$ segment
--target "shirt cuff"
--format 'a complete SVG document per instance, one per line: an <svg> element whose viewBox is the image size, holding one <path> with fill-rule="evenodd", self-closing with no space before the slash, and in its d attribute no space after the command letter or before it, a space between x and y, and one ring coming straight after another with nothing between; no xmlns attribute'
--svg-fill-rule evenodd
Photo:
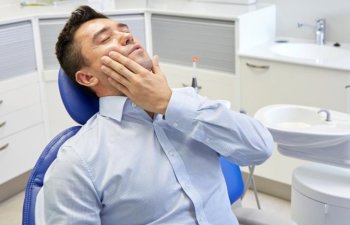
<svg viewBox="0 0 350 225"><path fill-rule="evenodd" d="M167 109L165 113L165 121L172 126L177 129L183 131L189 131L193 128L193 123L197 115L200 104L200 100L199 96L195 93L194 89L190 87L186 88L174 89L172 93Z"/></svg>

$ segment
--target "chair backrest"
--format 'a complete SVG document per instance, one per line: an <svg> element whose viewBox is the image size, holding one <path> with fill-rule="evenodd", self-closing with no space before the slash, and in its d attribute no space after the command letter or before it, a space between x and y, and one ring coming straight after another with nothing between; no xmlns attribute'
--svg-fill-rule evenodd
<svg viewBox="0 0 350 225"><path fill-rule="evenodd" d="M93 116L99 109L99 101L97 96L90 91L84 88L80 87L69 78L61 68L58 75L58 82L61 98L66 109L69 114L77 123L81 124L85 124L87 120Z"/></svg>
<svg viewBox="0 0 350 225"><path fill-rule="evenodd" d="M29 178L25 191L25 197L23 205L22 218L22 225L35 225L35 206L37 194L42 187L45 174L48 168L55 159L59 149L64 142L77 133L81 126L74 126L63 131L51 140L49 144L44 149L36 163ZM58 76L59 91L64 105L67 111L74 121L80 124L85 124L87 120L97 112L98 112L99 103L98 98L89 91L83 88L77 87L77 85L69 79L62 69L60 69Z"/></svg>

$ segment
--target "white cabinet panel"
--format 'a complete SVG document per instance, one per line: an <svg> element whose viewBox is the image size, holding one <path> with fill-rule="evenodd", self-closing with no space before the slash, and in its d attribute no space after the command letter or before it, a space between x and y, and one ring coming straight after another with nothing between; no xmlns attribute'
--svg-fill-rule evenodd
<svg viewBox="0 0 350 225"><path fill-rule="evenodd" d="M4 25L0 25L0 80L3 80L12 77L24 74L25 73L36 71L36 58L34 44L33 32L32 25L30 21L23 21Z"/></svg>
<svg viewBox="0 0 350 225"><path fill-rule="evenodd" d="M45 137L43 123L34 127L30 128L4 139L0 139L0 149L3 148L0 152L0 184L1 184L16 176L17 176L33 168L35 163L44 147L45 141ZM4 146L8 146L4 148Z"/></svg>
<svg viewBox="0 0 350 225"><path fill-rule="evenodd" d="M43 118L41 105L40 104L36 104L20 110L15 111L12 113L7 114L4 116L0 116L0 139L20 131L22 130L43 122Z"/></svg>
<svg viewBox="0 0 350 225"><path fill-rule="evenodd" d="M0 105L0 116L2 116L14 111L17 110L27 107L31 105L40 103L40 92L39 85L34 83L20 88L9 91L4 93L0 93L0 100L2 100L2 103Z"/></svg>
<svg viewBox="0 0 350 225"><path fill-rule="evenodd" d="M165 62L183 65L186 66L191 66L191 60L192 56L197 56L200 58L200 62L203 68L213 70L227 72L235 75L235 25L234 21L226 21L203 19L197 18L181 17L158 15L152 15L152 24L153 52L160 55Z"/></svg>

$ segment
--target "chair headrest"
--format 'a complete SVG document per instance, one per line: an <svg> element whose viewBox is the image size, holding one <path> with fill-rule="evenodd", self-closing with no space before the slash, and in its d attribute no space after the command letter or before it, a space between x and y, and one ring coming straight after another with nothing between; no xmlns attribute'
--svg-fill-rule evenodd
<svg viewBox="0 0 350 225"><path fill-rule="evenodd" d="M96 113L98 112L99 108L99 100L97 96L93 93L85 89L76 84L66 75L64 71L60 68L58 76L58 81L61 98L66 109L69 114L73 120L82 125L86 123L88 119L92 117Z"/></svg>

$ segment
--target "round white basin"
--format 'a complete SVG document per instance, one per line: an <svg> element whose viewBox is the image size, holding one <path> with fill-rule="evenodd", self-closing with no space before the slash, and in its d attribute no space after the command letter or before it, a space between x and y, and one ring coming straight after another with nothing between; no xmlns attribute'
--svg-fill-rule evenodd
<svg viewBox="0 0 350 225"><path fill-rule="evenodd" d="M293 157L340 166L350 167L350 115L332 110L328 110L330 117L330 121L326 121L327 115L325 111L320 112L320 108L296 105L269 105L258 110L255 115L255 118L262 122L270 131L277 145L278 149L282 154Z"/></svg>
<svg viewBox="0 0 350 225"><path fill-rule="evenodd" d="M311 43L280 43L272 46L270 50L274 53L278 55L298 59L311 60L317 62L321 62L319 63L330 61L341 60L345 58L350 58L350 50L326 45L318 45Z"/></svg>

